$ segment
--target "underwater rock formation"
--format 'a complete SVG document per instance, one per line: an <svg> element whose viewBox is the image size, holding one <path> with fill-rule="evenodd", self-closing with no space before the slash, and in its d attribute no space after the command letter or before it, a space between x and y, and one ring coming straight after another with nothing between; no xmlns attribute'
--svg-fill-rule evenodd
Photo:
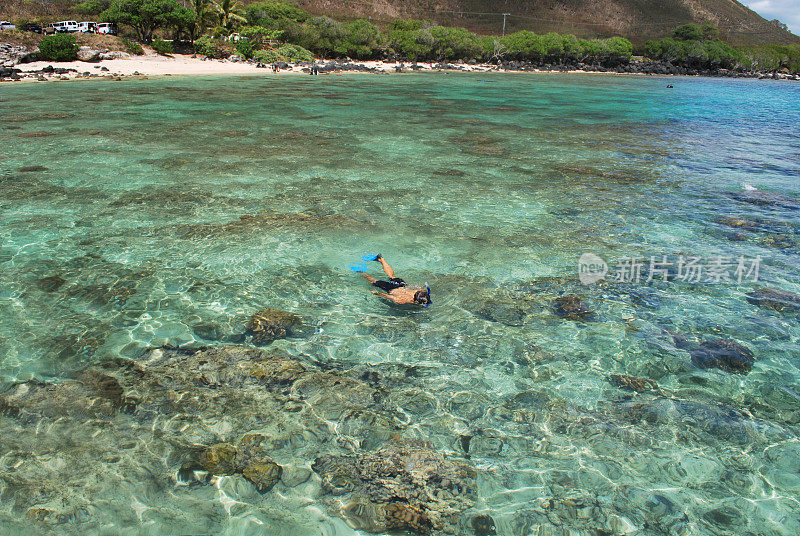
<svg viewBox="0 0 800 536"><path fill-rule="evenodd" d="M770 309L784 313L800 313L800 294L778 289L767 287L761 287L746 295L747 301L760 307Z"/></svg>
<svg viewBox="0 0 800 536"><path fill-rule="evenodd" d="M800 209L800 201L790 197L770 191L756 190L742 190L744 191L735 192L729 195L735 200L751 204L762 206L770 206L793 209Z"/></svg>
<svg viewBox="0 0 800 536"><path fill-rule="evenodd" d="M712 339L701 343L698 347L690 351L693 363L702 368L718 368L724 371L739 374L747 374L752 368L755 361L753 352L735 341L727 339Z"/></svg>
<svg viewBox="0 0 800 536"><path fill-rule="evenodd" d="M639 393L647 391L654 390L658 388L657 384L653 381L649 379L635 377L627 375L618 375L614 374L609 376L609 382L617 388L632 391Z"/></svg>
<svg viewBox="0 0 800 536"><path fill-rule="evenodd" d="M313 232L347 229L358 229L361 233L372 224L368 221L363 221L340 214L282 213L261 212L255 215L243 215L237 220L219 224L201 224L180 226L179 232L184 239L211 239L225 237L232 234L258 233L286 229L296 232L308 231Z"/></svg>
<svg viewBox="0 0 800 536"><path fill-rule="evenodd" d="M321 477L323 490L332 497L349 496L351 501L341 512L353 528L375 532L406 530L423 535L430 534L432 530L446 530L454 524L459 513L471 507L476 495L476 473L473 468L461 462L449 460L422 441L393 442L373 453L361 453L351 456L319 456L311 467Z"/></svg>
<svg viewBox="0 0 800 536"><path fill-rule="evenodd" d="M672 337L676 347L686 350L690 353L693 363L700 368L716 368L728 372L742 374L747 374L751 370L755 360L753 352L748 348L733 340L718 338L708 340L698 343L690 341L680 334L672 332Z"/></svg>
<svg viewBox="0 0 800 536"><path fill-rule="evenodd" d="M267 437L261 434L247 434L241 440L238 446L227 443L220 443L212 445L202 452L197 461L197 467L215 475L231 475L240 473L254 484L259 492L269 491L280 480L282 473L282 467L267 457L266 449L261 445L267 441ZM194 464L190 463L182 467L182 471L194 468Z"/></svg>
<svg viewBox="0 0 800 536"><path fill-rule="evenodd" d="M267 308L254 314L249 321L247 325L247 333L252 335L254 344L261 345L266 345L276 340L292 336L302 328L302 322L299 316L289 312L271 308Z"/></svg>
<svg viewBox="0 0 800 536"><path fill-rule="evenodd" d="M5 501L16 511L26 512L48 527L63 518L96 526L108 523L116 516L114 510L90 506L95 495L113 495L118 487L141 494L163 489L170 481L201 485L209 481L191 477L196 470L250 482L257 491L266 492L283 481L283 463L274 460L314 460L321 443L333 444L383 443L400 428L390 407L386 407L376 388L345 372L327 371L277 350L267 352L243 345L217 348L156 348L135 360L115 359L81 371L73 379L52 383L31 380L12 384L0 392L0 421L5 447L16 454L2 462L0 484ZM287 481L294 486L308 480L308 471L296 466ZM165 519L181 514L162 505ZM89 515L78 515L84 508Z"/></svg>
<svg viewBox="0 0 800 536"><path fill-rule="evenodd" d="M19 168L18 167L18 172L24 173L35 172L43 172L48 170L48 168L44 166L38 165L33 165L29 166L23 166Z"/></svg>
<svg viewBox="0 0 800 536"><path fill-rule="evenodd" d="M594 319L595 312L584 305L581 298L575 295L567 295L556 298L553 302L553 312L558 316L569 320L580 321L589 321Z"/></svg>

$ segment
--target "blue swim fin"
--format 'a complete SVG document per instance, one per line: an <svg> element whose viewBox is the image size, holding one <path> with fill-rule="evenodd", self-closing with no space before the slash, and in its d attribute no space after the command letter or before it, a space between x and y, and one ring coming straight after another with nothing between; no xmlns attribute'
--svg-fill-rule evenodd
<svg viewBox="0 0 800 536"><path fill-rule="evenodd" d="M349 266L350 270L356 273L362 273L366 271L367 270L367 266L363 263L356 263Z"/></svg>
<svg viewBox="0 0 800 536"><path fill-rule="evenodd" d="M377 261L379 257L379 255L376 255L368 254L363 256L360 258L364 261Z"/></svg>

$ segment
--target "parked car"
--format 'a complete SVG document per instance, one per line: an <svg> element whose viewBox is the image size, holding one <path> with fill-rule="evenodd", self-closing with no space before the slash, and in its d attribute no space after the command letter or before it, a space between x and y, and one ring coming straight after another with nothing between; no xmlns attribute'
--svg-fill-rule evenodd
<svg viewBox="0 0 800 536"><path fill-rule="evenodd" d="M25 23L19 28L23 31L37 33L42 34L43 30L42 26L36 23Z"/></svg>
<svg viewBox="0 0 800 536"><path fill-rule="evenodd" d="M15 25L8 21L0 21L0 30L13 30L15 29Z"/></svg>
<svg viewBox="0 0 800 536"><path fill-rule="evenodd" d="M99 34L118 35L116 29L113 23L98 23L96 32Z"/></svg>
<svg viewBox="0 0 800 536"><path fill-rule="evenodd" d="M78 32L87 33L97 33L97 22L84 21L79 23L78 24Z"/></svg>
<svg viewBox="0 0 800 536"><path fill-rule="evenodd" d="M78 31L78 23L75 21L62 21L58 22L52 23L45 27L44 32L45 34L64 33L73 33Z"/></svg>

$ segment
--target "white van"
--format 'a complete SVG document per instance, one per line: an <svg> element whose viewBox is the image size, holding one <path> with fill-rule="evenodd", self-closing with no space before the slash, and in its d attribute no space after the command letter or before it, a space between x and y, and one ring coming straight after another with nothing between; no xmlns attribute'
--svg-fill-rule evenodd
<svg viewBox="0 0 800 536"><path fill-rule="evenodd" d="M77 21L61 21L55 24L62 26L59 32L64 33L73 33L78 31L78 25Z"/></svg>
<svg viewBox="0 0 800 536"><path fill-rule="evenodd" d="M101 23L97 25L97 33L100 34L116 35L116 31L114 27L113 23Z"/></svg>
<svg viewBox="0 0 800 536"><path fill-rule="evenodd" d="M97 22L84 21L79 23L78 22L78 27L77 31L84 33L97 33Z"/></svg>

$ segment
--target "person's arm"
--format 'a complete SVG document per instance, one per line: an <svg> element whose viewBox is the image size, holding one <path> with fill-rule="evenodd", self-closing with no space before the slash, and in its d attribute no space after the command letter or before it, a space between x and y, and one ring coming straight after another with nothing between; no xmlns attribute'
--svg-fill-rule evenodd
<svg viewBox="0 0 800 536"><path fill-rule="evenodd" d="M396 303L401 304L399 303L403 303L396 298L396 297L389 294L372 290L372 294L376 295L382 298L388 299L395 302Z"/></svg>

